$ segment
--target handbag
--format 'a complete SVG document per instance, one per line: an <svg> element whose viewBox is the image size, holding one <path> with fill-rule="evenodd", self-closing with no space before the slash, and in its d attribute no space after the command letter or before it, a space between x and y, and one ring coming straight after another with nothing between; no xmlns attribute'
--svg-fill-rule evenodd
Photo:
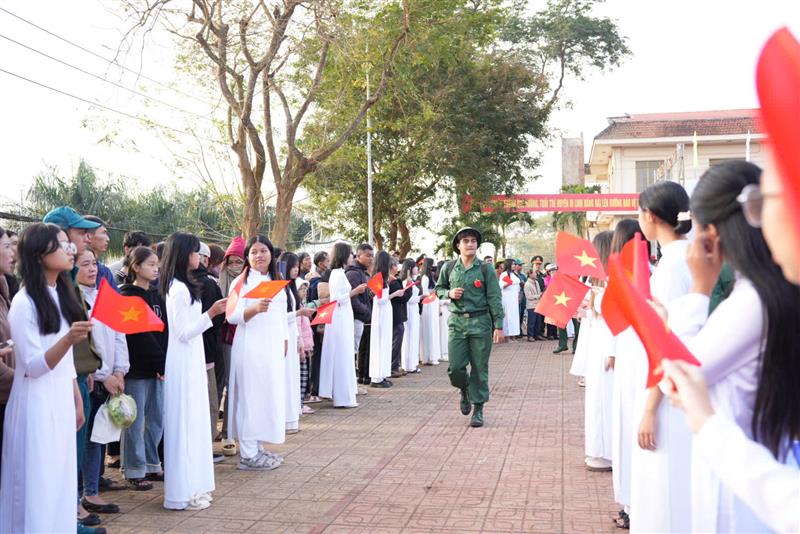
<svg viewBox="0 0 800 534"><path fill-rule="evenodd" d="M101 368L102 364L102 359L93 344L91 333L86 338L73 346L73 357L76 374L81 375L90 374ZM85 300L79 290L76 286L76 290L84 311L84 321L89 315Z"/></svg>

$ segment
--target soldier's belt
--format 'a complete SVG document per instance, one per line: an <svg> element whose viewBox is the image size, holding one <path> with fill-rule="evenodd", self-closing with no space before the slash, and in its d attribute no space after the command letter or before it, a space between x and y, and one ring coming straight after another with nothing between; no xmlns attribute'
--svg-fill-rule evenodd
<svg viewBox="0 0 800 534"><path fill-rule="evenodd" d="M467 318L477 317L485 315L489 313L489 309L480 310L469 312L451 312L452 314L460 317Z"/></svg>

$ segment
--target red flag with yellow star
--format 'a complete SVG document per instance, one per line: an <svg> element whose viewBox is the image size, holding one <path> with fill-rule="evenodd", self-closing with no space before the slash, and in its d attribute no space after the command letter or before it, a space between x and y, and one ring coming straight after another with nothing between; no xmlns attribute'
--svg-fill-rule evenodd
<svg viewBox="0 0 800 534"><path fill-rule="evenodd" d="M313 326L315 325L326 324L331 324L336 306L338 301L332 301L319 307L316 312L314 319L309 323Z"/></svg>
<svg viewBox="0 0 800 534"><path fill-rule="evenodd" d="M652 299L649 282L650 272L650 265L647 250L647 244L637 231L634 237L625 244L618 258L622 271L631 282L633 287L646 299ZM602 311L604 319L612 334L617 335L630 326L630 322L625 318L619 305L615 299L609 299L603 298Z"/></svg>
<svg viewBox="0 0 800 534"><path fill-rule="evenodd" d="M538 313L551 319L553 323L562 328L566 327L567 323L571 320L590 288L575 278L561 273L556 273L551 280L548 287L542 296L535 310Z"/></svg>
<svg viewBox="0 0 800 534"><path fill-rule="evenodd" d="M373 276L369 279L367 284L369 289L380 299L382 296L384 285L384 280L383 275L380 271Z"/></svg>
<svg viewBox="0 0 800 534"><path fill-rule="evenodd" d="M589 276L603 280L607 277L601 261L600 256L590 241L565 232L558 232L556 240L556 260L560 273L575 276Z"/></svg>
<svg viewBox="0 0 800 534"><path fill-rule="evenodd" d="M122 296L111 288L107 280L102 279L91 317L96 319L115 331L125 334L134 334L152 331L162 332L166 326L162 321L142 298L135 296Z"/></svg>
<svg viewBox="0 0 800 534"><path fill-rule="evenodd" d="M608 306L613 305L628 324L633 327L647 352L649 368L646 387L650 388L658 384L663 376L662 359L681 360L699 366L700 362L694 357L680 340L669 328L649 303L641 289L637 288L623 265L622 260L617 254L613 254L608 258L609 282L603 297L602 308L605 317Z"/></svg>

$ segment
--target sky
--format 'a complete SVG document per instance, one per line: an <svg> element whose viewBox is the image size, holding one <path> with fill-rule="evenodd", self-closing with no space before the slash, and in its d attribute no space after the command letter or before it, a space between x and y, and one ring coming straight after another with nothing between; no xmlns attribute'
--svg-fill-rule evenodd
<svg viewBox="0 0 800 534"><path fill-rule="evenodd" d="M53 0L0 0L0 161L0 207L19 202L35 175L54 165L63 176L70 176L83 157L104 176L110 174L136 188L145 189L172 181L175 158L184 154L181 145L196 149L199 143L189 131L203 137L208 131L208 100L189 90L183 94L151 82L136 73L167 85L174 79L172 46L166 37L152 37L142 59L136 50L121 57L129 72L110 66L103 60L36 29L8 13L20 16L101 56L112 58L127 26L114 11L114 0L81 0L79 11L76 3ZM521 192L545 193L558 191L561 179L560 136L583 136L587 157L593 137L607 125L606 117L634 113L673 112L757 107L753 73L760 48L771 32L786 24L800 36L800 2L793 0L610 0L597 6L595 14L615 19L633 54L618 68L607 72L588 71L585 80L567 79L563 106L550 118L555 136L544 150L542 166L531 173L541 176ZM14 43L10 39L158 100L145 99L124 89L89 76ZM97 106L104 106L135 117L144 116L175 129L170 140L141 125L139 121ZM228 161L211 170L231 184L237 173ZM177 183L188 188L198 181L189 165ZM54 89L87 99L95 106L58 93ZM529 9L535 10L544 4L543 0L530 1ZM7 73L15 74L52 87L48 89ZM424 247L433 243L430 235L420 235Z"/></svg>

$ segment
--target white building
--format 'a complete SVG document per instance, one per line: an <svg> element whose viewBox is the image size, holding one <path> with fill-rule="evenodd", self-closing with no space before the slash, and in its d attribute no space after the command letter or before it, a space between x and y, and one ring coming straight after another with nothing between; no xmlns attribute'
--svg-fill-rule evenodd
<svg viewBox="0 0 800 534"><path fill-rule="evenodd" d="M749 160L758 165L763 164L762 140L766 137L760 130L755 119L757 109L629 115L608 118L609 126L593 139L585 185L600 184L604 193L637 193L658 180L671 180L682 183L690 193L696 180L711 166L729 159ZM633 212L591 213L586 215L596 230L612 229L618 219L637 215Z"/></svg>

